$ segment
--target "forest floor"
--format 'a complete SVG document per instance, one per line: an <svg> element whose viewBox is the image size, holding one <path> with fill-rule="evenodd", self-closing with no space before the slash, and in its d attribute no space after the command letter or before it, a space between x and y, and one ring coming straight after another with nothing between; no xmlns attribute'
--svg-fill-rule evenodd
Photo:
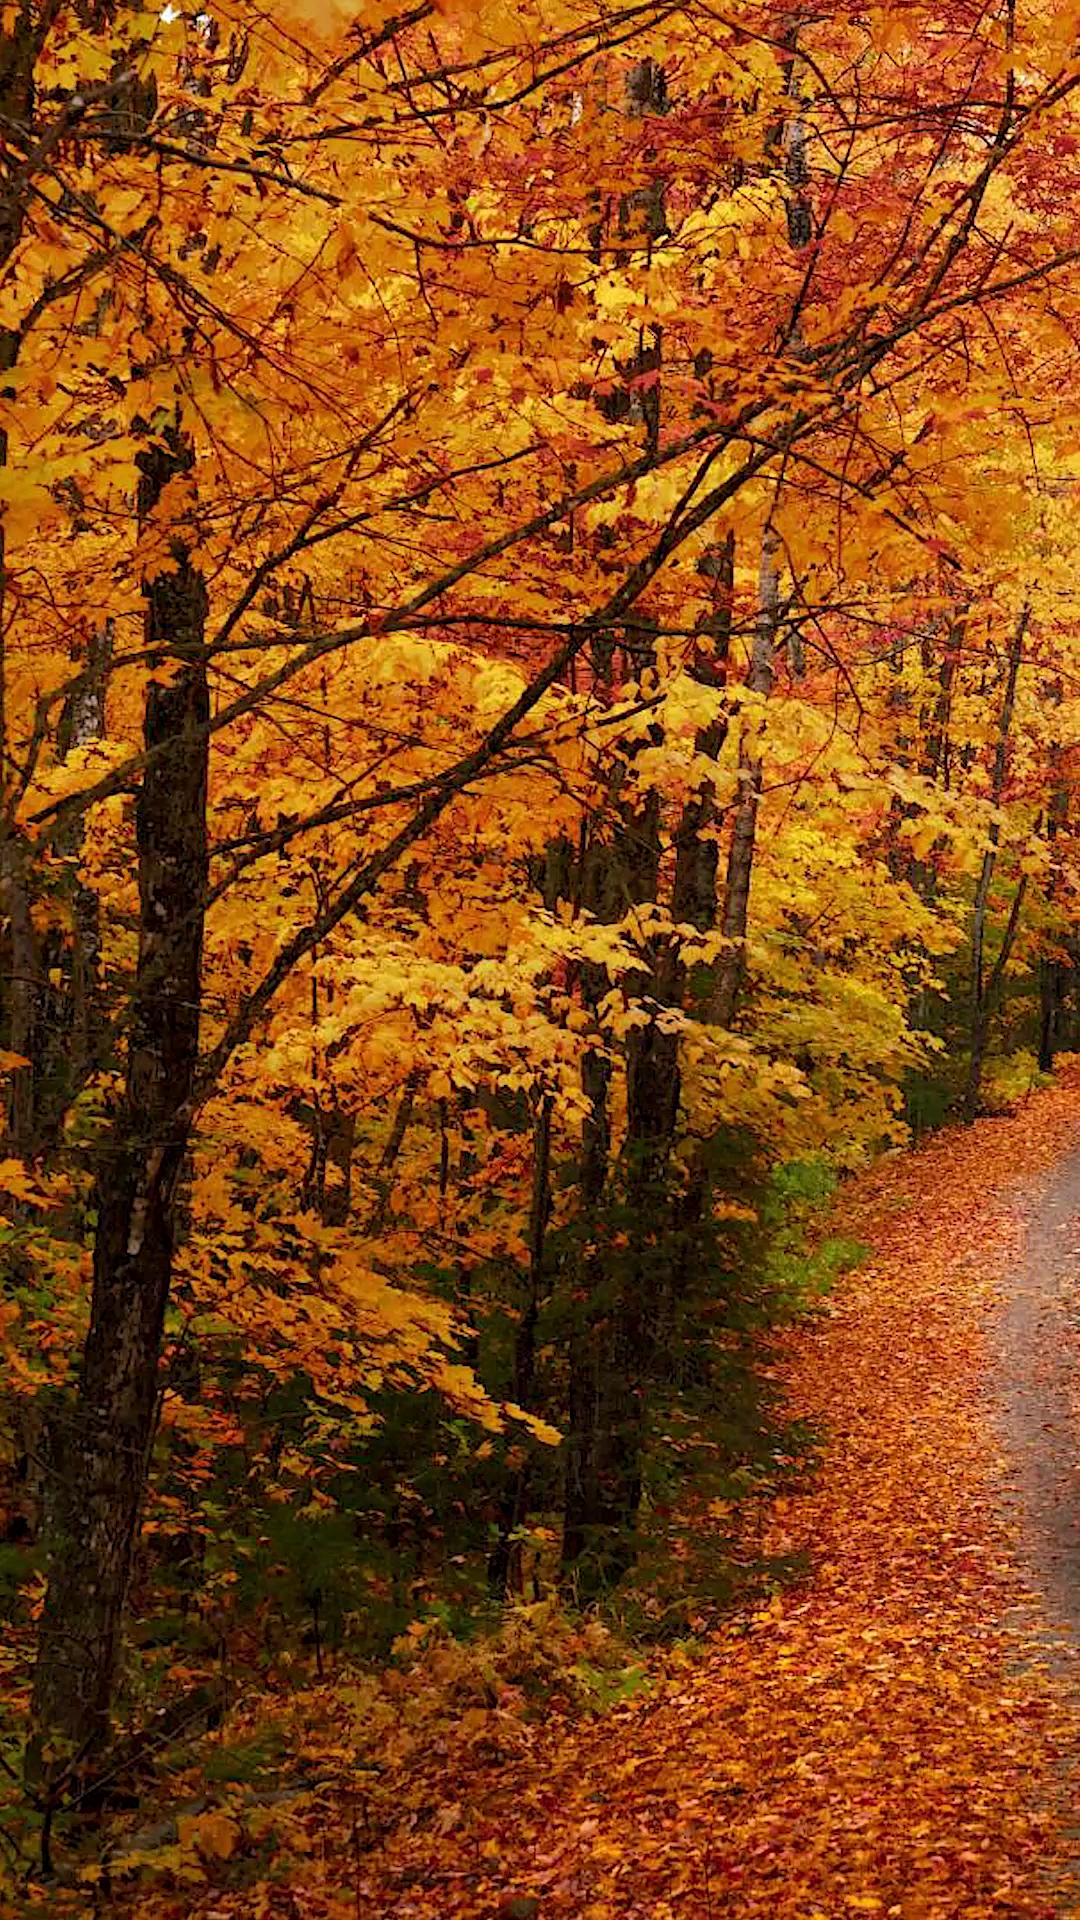
<svg viewBox="0 0 1080 1920"><path fill-rule="evenodd" d="M756 1516L765 1552L807 1555L806 1577L725 1622L703 1645L655 1656L635 1697L599 1715L529 1711L526 1689L499 1678L489 1694L469 1692L470 1655L428 1654L374 1690L339 1680L291 1698L291 1738L332 1783L277 1807L234 1797L188 1821L140 1895L123 1873L86 1894L144 1901L155 1915L346 1920L840 1920L866 1913L916 1920L1080 1914L1080 1844L1070 1812L1080 1786L1080 1499L1071 1381L1080 1378L1080 1187L1080 1079L1032 1095L1014 1115L939 1134L917 1151L892 1156L841 1193L842 1229L872 1250L823 1311L780 1336L778 1365L790 1407L826 1435L818 1466ZM349 1772L359 1723L383 1732L363 1769Z"/></svg>

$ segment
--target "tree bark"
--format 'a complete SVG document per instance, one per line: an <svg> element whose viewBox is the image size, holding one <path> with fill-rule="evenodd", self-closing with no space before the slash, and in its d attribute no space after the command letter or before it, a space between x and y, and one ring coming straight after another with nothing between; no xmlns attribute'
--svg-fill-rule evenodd
<svg viewBox="0 0 1080 1920"><path fill-rule="evenodd" d="M727 862L721 929L727 944L716 965L709 1017L724 1028L732 1024L744 976L749 903L763 771L762 755L756 744L746 742L740 754L739 785ZM762 538L757 621L746 688L763 702L768 698L774 679L776 643L780 617L779 596L778 542L770 524Z"/></svg>
<svg viewBox="0 0 1080 1920"><path fill-rule="evenodd" d="M1017 928L1024 887L1020 885L989 988L985 976L985 945L988 904L1000 843L1000 825L996 817L991 822L975 897L972 937L970 1059L964 1103L965 1117L972 1120L978 1107L990 1015ZM1030 609L1025 605L1017 622L1009 654L1005 692L1002 705L991 785L991 801L996 813L1005 785L1011 728L1014 714L1017 685Z"/></svg>
<svg viewBox="0 0 1080 1920"><path fill-rule="evenodd" d="M1062 937L1056 954L1041 954L1038 965L1040 1004L1040 1030L1038 1059L1040 1071L1049 1073L1053 1070L1055 1053L1061 1042L1062 1017L1068 988L1075 971L1071 962L1064 957L1071 947ZM1050 749L1051 765L1054 771L1047 817L1047 840L1051 847L1068 826L1069 812L1069 789L1066 777L1066 748L1062 742L1055 740ZM1054 906L1059 892L1059 869L1052 868L1046 896L1048 906ZM1059 680L1043 690L1043 695L1059 706L1062 700L1062 688Z"/></svg>
<svg viewBox="0 0 1080 1920"><path fill-rule="evenodd" d="M569 1356L569 1401L562 1565L569 1581L583 1588L617 1578L629 1563L627 1534L635 1519L641 1493L641 1464L649 1367L648 1310L629 1255L615 1265L604 1228L604 1211L620 1204L611 1182L609 1100L612 1064L602 1052L586 1054L582 1077L590 1112L583 1129L580 1187L582 1230L587 1239L583 1252ZM631 906L656 900L660 851L658 803L652 794L640 804L620 797L617 787L612 797L619 814L611 845L594 844L583 853L582 903L599 921L614 922ZM594 1008L609 986L606 970L591 966L584 970L583 999ZM632 1048L627 1055L628 1082L633 1080ZM628 1114L628 1132L632 1148L635 1122ZM628 1090L628 1102L641 1096Z"/></svg>
<svg viewBox="0 0 1080 1920"><path fill-rule="evenodd" d="M553 1104L551 1094L541 1092L534 1122L532 1178L528 1235L529 1259L526 1300L515 1333L511 1397L524 1410L533 1410L536 1396L537 1327L544 1292L545 1240L551 1205L551 1127ZM514 1552L514 1534L528 1518L532 1473L527 1459L506 1486L500 1505L498 1537L489 1562L488 1577L493 1594L502 1599L510 1589Z"/></svg>
<svg viewBox="0 0 1080 1920"><path fill-rule="evenodd" d="M28 1152L33 1132L34 1085L31 1058L39 977L37 945L32 924L26 849L14 821L14 804L8 793L7 678L4 642L7 576L5 532L0 520L0 912L8 923L3 952L2 1044L29 1063L10 1074L6 1104L8 1150L20 1156ZM7 127L28 123L34 106L34 70L39 49L29 5L22 5L7 32L0 34L0 112ZM26 203L14 160L0 165L0 269L6 267L20 242L26 215ZM13 371L18 357L21 336L16 328L0 327L0 377ZM0 425L0 468L8 464L8 435Z"/></svg>
<svg viewBox="0 0 1080 1920"><path fill-rule="evenodd" d="M748 914L763 771L760 750L744 738L739 767L739 787L727 860L721 928L727 943L715 970L709 1015L714 1024L731 1027L745 975ZM808 195L809 176L804 122L798 108L798 20L789 22L784 35L787 97L797 104L768 137L766 149L781 151L785 184L788 243L795 254L806 248L813 238L813 220ZM783 485L780 473L772 510L762 536L756 628L746 686L764 702L772 691L780 622L778 540L773 521ZM794 361L804 355L798 301L785 331L785 349Z"/></svg>
<svg viewBox="0 0 1080 1920"><path fill-rule="evenodd" d="M86 1082L92 1062L105 1036L105 1023L98 976L101 940L100 902L94 890L82 882L78 869L83 839L83 819L75 814L56 835L55 852L69 864L65 891L71 907L71 932L50 931L41 942L36 1022L31 1056L34 1091L32 1122L32 1151L39 1154L57 1145L74 1096ZM106 618L90 639L79 683L65 703L57 731L56 755L61 762L69 753L104 738L106 694L114 643L114 621Z"/></svg>
<svg viewBox="0 0 1080 1920"><path fill-rule="evenodd" d="M189 1100L197 1066L204 904L209 867L206 816L209 702L204 651L207 590L178 538L172 552L175 569L146 584L145 636L150 663L171 662L168 682L149 681L143 735L155 755L145 772L136 811L140 906L140 934L125 1088L98 1166L90 1323L73 1408L54 1434L55 1505L48 1582L35 1670L28 1774L54 1803L107 1737L119 1640L157 1413L159 1356L173 1259L176 1193L190 1133ZM190 469L193 457L179 433L170 430L164 444L140 455L139 518L145 521L171 478Z"/></svg>
<svg viewBox="0 0 1080 1920"><path fill-rule="evenodd" d="M716 839L704 837L716 822L716 796L711 782L686 800L676 838L676 861L672 895L672 919L678 923L688 922L703 932L712 928L716 914L716 878L719 848ZM722 688L727 684L733 614L734 576L736 546L734 532L729 531L723 542L709 549L698 568L712 583L713 606L702 628L712 642L712 656L699 660L692 670L695 678L709 687ZM695 743L697 752L716 761L726 740L729 722L725 713L700 732Z"/></svg>

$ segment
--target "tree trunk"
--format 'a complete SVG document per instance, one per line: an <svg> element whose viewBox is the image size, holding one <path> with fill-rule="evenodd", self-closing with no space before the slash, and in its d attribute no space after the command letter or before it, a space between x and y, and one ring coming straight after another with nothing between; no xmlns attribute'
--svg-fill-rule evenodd
<svg viewBox="0 0 1080 1920"><path fill-rule="evenodd" d="M1040 1015L1040 1033L1038 1061L1040 1071L1050 1073L1053 1069L1055 1055L1059 1042L1060 1020L1063 998L1063 970L1060 962L1043 956L1039 963Z"/></svg>
<svg viewBox="0 0 1080 1920"><path fill-rule="evenodd" d="M985 946L988 903L1000 842L1000 825L996 817L990 823L988 841L975 894L972 940L970 1062L963 1109L968 1120L977 1112L992 1003L1016 932L1024 887L1018 889L1003 945L988 989L985 973ZM1005 786L1009 741L1029 610L1026 605L1021 611L1010 648L1005 691L999 725L991 788L991 802L996 812Z"/></svg>
<svg viewBox="0 0 1080 1920"><path fill-rule="evenodd" d="M739 787L727 862L721 928L727 943L715 970L709 1013L714 1024L731 1027L745 974L748 913L763 770L760 751L745 739L739 766ZM787 199L786 214L789 246L796 255L807 247L813 238L813 218L808 196L809 177L805 125L798 107L799 77L798 20L789 20L781 36L786 72L785 92L795 107L766 138L766 153L781 151ZM773 522L782 491L782 469L773 504L762 538L756 627L746 687L765 702L773 687L780 620L779 587L779 541ZM804 357L798 300L785 330L785 350L794 362Z"/></svg>
<svg viewBox="0 0 1080 1920"><path fill-rule="evenodd" d="M529 1262L527 1298L515 1332L511 1398L526 1411L535 1409L536 1389L537 1327L544 1290L544 1248L551 1201L550 1183L552 1095L541 1092L534 1125L532 1178L528 1237ZM529 1513L531 1482L530 1462L526 1460L505 1487L500 1505L498 1538L489 1560L488 1577L493 1594L502 1599L510 1589L516 1531L524 1525Z"/></svg>
<svg viewBox="0 0 1080 1920"><path fill-rule="evenodd" d="M1053 1070L1055 1053L1061 1043L1061 1025L1071 968L1060 954L1040 956L1038 971L1040 999L1039 1069L1047 1073ZM1047 839L1051 847L1068 824L1069 808L1069 790L1065 775L1066 748L1060 741L1051 746L1051 762L1054 772L1047 822ZM1047 905L1053 905L1058 895L1059 870L1052 869L1047 892ZM1061 705L1062 689L1059 681L1043 692L1057 704Z"/></svg>
<svg viewBox="0 0 1080 1920"><path fill-rule="evenodd" d="M98 1167L90 1324L71 1416L54 1433L52 1466L57 1482L49 1574L35 1673L28 1772L54 1802L107 1736L118 1646L157 1412L158 1366L173 1254L176 1191L192 1125L188 1105L197 1063L204 905L208 868L206 813L209 703L204 649L206 589L181 540L173 540L175 569L146 585L145 637L150 661L170 660L169 683L147 685L144 743L157 754L145 771L136 811L140 904L140 932L125 1089ZM191 469L192 455L175 430L164 444L140 455L139 520L149 516L169 479Z"/></svg>
<svg viewBox="0 0 1080 1920"><path fill-rule="evenodd" d="M608 1108L612 1065L598 1050L586 1056L582 1077L590 1109L583 1133L580 1191L583 1233L587 1234L570 1345L563 1564L573 1584L590 1588L618 1578L629 1563L628 1531L636 1518L641 1489L641 1464L649 1367L648 1312L630 1254L616 1255L606 1242L601 1209L619 1204L609 1187L610 1123ZM615 922L630 906L656 900L659 862L659 807L653 794L640 805L621 800L616 790L614 799L620 813L612 844L588 847L583 858L582 902L600 921ZM585 968L583 999L595 1008L609 986L603 967ZM628 1080L634 1076L630 1049L627 1060Z"/></svg>
<svg viewBox="0 0 1080 1920"><path fill-rule="evenodd" d="M715 792L711 782L686 800L676 838L676 861L672 895L672 919L678 923L690 923L703 932L711 929L715 921L718 850L717 839L704 837L716 821ZM723 688L727 683L733 613L735 554L735 533L730 530L723 542L709 549L698 568L712 583L713 604L702 630L712 641L712 655L698 660L692 670L693 677L708 687ZM727 737L728 719L724 713L697 735L696 752L716 761Z"/></svg>
<svg viewBox="0 0 1080 1920"><path fill-rule="evenodd" d="M749 902L763 772L762 757L757 745L746 743L740 755L739 786L727 863L721 928L727 944L716 966L709 1016L718 1026L731 1026L744 976ZM778 542L770 524L762 538L757 621L746 687L764 702L772 689L779 616Z"/></svg>
<svg viewBox="0 0 1080 1920"><path fill-rule="evenodd" d="M40 974L38 947L32 921L28 855L25 842L14 821L14 799L9 797L7 775L8 753L6 698L6 663L2 650L7 577L4 527L0 521L0 912L8 924L3 948L2 1017L0 1036L4 1046L26 1063L10 1073L6 1103L7 1151L23 1158L31 1152L34 1127L34 1077L32 1061ZM18 240L22 220L0 202L0 267L4 263ZM0 328L0 374L15 367L19 342L18 333ZM0 467L7 466L7 432L0 425ZM0 40L0 77L7 44Z"/></svg>
<svg viewBox="0 0 1080 1920"><path fill-rule="evenodd" d="M33 1149L35 1092L32 1053L38 1009L40 957L32 923L31 873L27 847L14 819L15 802L8 783L9 754L6 661L4 653L7 578L5 532L0 521L0 913L8 924L1 952L4 977L0 983L0 1044L29 1062L10 1074L5 1115L9 1137L5 1150L23 1157ZM35 115L35 67L51 30L57 9L33 9L27 0L4 10L4 27L0 31L0 121L6 129L31 127ZM0 272L7 267L23 235L29 195L24 168L11 148L0 164ZM18 325L0 328L0 377L15 369L22 341ZM0 424L0 468L8 464L8 435Z"/></svg>
<svg viewBox="0 0 1080 1920"><path fill-rule="evenodd" d="M562 1555L565 1582L584 1599L617 1582L633 1562L632 1534L641 1500L645 1408L638 1379L640 1358L622 1312L624 1303L613 1298L604 1317L597 1316L595 1298L586 1338L576 1341L571 1352L567 1477Z"/></svg>
<svg viewBox="0 0 1080 1920"><path fill-rule="evenodd" d="M83 821L76 813L56 834L53 850L69 864L65 892L71 906L71 931L51 930L41 941L37 1014L33 1053L33 1152L53 1149L60 1137L73 1099L86 1083L95 1058L107 1035L99 981L101 929L99 900L95 891L81 880L78 869L83 840ZM104 738L106 694L114 644L114 622L107 618L90 639L79 683L65 703L57 731L57 759L63 761L69 753Z"/></svg>

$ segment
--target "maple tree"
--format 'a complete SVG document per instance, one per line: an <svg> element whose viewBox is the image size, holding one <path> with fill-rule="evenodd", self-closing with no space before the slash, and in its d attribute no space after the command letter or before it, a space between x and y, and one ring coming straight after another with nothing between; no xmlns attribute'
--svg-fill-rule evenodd
<svg viewBox="0 0 1080 1920"><path fill-rule="evenodd" d="M45 1541L28 1777L47 1810L79 1792L108 1732L127 1595L149 1546L203 1541L241 1454L254 1508L343 1509L387 1408L420 1386L480 1429L491 1584L514 1587L531 1525L559 1516L564 1585L579 1598L628 1570L656 1439L654 1414L681 1393L723 1394L742 1325L770 1311L756 1231L769 1167L818 1155L845 1169L904 1136L903 1090L943 1041L951 1089L978 1111L987 1063L1018 982L1039 981L1038 1051L1049 1066L1074 994L1069 527L1080 251L1070 197L1077 148L1075 10L1034 6L806 10L501 6L389 9L236 0L196 13L24 2L0 20L3 738L4 1330L24 1528Z"/></svg>

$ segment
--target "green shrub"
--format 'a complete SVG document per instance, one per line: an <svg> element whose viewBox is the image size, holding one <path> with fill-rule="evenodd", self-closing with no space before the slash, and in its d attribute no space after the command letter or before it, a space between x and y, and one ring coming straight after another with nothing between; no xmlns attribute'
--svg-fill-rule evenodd
<svg viewBox="0 0 1080 1920"><path fill-rule="evenodd" d="M1036 1054L1030 1049L1021 1049L1006 1057L992 1059L985 1065L981 1090L981 1105L989 1112L1006 1112L1036 1089L1050 1085L1053 1076L1040 1071Z"/></svg>

